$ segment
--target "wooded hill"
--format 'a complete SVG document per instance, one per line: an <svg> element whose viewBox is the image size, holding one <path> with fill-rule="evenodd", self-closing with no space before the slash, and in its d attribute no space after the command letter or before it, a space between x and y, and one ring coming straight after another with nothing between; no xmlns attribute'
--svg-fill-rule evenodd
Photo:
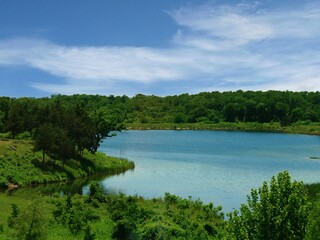
<svg viewBox="0 0 320 240"><path fill-rule="evenodd" d="M261 123L280 122L284 126L303 121L307 123L320 121L320 92L308 92L270 91L264 92L240 91L233 92L206 92L192 95L186 94L162 97L156 96L148 96L139 94L131 98L124 96L74 95L70 96L54 95L50 98L16 98L0 97L0 132L9 131L14 136L26 131L32 132L37 127L48 122L49 117L53 119L53 125L61 124L65 126L70 125L75 116L79 116L80 119L87 118L86 114L97 124L103 121L115 128L119 128L121 123L208 123L231 122L257 122Z"/></svg>

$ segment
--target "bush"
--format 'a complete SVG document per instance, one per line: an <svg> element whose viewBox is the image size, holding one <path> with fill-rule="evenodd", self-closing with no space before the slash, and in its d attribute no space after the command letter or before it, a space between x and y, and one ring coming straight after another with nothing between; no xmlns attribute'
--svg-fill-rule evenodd
<svg viewBox="0 0 320 240"><path fill-rule="evenodd" d="M306 240L320 240L320 217L319 219L320 213L320 193L319 195L318 193L317 198L314 202L312 207L312 211L310 213L309 220L307 228Z"/></svg>
<svg viewBox="0 0 320 240"><path fill-rule="evenodd" d="M85 230L85 233L84 240L94 240L96 239L96 235L94 231L93 233L92 227L91 229L90 225L88 225Z"/></svg>
<svg viewBox="0 0 320 240"><path fill-rule="evenodd" d="M47 231L48 231L47 224L48 217L46 215L46 210L42 202L40 201L34 201L28 206L19 214L18 215L16 219L16 225L15 223L14 228L16 231L16 235L18 239L33 240L41 240L46 239Z"/></svg>
<svg viewBox="0 0 320 240"><path fill-rule="evenodd" d="M163 223L158 222L154 222L152 223L146 224L143 228L141 232L140 239L146 239L161 240L172 239L173 237L177 238L184 235L183 230L179 228L171 226L162 222Z"/></svg>
<svg viewBox="0 0 320 240"><path fill-rule="evenodd" d="M77 234L87 229L89 222L99 219L99 217L95 210L92 206L85 202L84 198L79 195L74 195L73 197L69 196L63 201L56 201L56 209L52 212L57 222L62 224L68 227L73 234Z"/></svg>
<svg viewBox="0 0 320 240"><path fill-rule="evenodd" d="M229 234L228 239L246 239L263 240L267 239L280 240L286 239L295 240L301 240L305 236L309 210L309 205L307 201L307 195L303 182L291 181L289 173L285 171L272 178L269 186L265 181L262 187L257 190L253 189L251 192L251 196L248 196L248 205L242 204L240 210L242 215L239 215L238 211L235 211L229 215L230 218L228 226L228 230Z"/></svg>
<svg viewBox="0 0 320 240"><path fill-rule="evenodd" d="M104 193L104 189L103 188L98 182L94 181L92 183L91 181L90 187L89 202L94 202L95 200L99 202L100 203L105 202L106 200ZM96 203L95 205L97 205Z"/></svg>
<svg viewBox="0 0 320 240"><path fill-rule="evenodd" d="M123 220L117 221L117 222L113 230L112 237L112 238L120 240L133 239L137 239L136 234L135 229L136 231L136 225L131 221L124 219Z"/></svg>
<svg viewBox="0 0 320 240"><path fill-rule="evenodd" d="M11 207L12 211L9 217L8 216L7 224L9 228L13 228L16 224L16 221L20 211L19 210L18 206L15 204L11 204Z"/></svg>

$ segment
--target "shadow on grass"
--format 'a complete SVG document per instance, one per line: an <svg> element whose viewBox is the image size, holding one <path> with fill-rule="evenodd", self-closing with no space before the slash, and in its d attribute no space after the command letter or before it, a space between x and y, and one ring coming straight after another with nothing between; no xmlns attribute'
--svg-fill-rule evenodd
<svg viewBox="0 0 320 240"><path fill-rule="evenodd" d="M66 164L63 166L62 162L56 160L46 161L43 163L44 162L37 160L39 159L33 159L32 162L33 165L38 168L42 171L51 175L54 175L60 173L64 173L66 174L68 179L75 179L75 178L74 174L67 168L73 168Z"/></svg>

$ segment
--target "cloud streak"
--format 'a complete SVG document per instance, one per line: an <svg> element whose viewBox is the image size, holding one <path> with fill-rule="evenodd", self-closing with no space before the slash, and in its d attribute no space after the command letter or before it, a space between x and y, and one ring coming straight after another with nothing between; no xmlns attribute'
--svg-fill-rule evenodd
<svg viewBox="0 0 320 240"><path fill-rule="evenodd" d="M167 48L129 47L106 46L102 47L69 47L58 45L48 41L39 39L12 39L0 41L0 66L24 66L43 71L63 79L66 84L58 85L44 82L40 83L31 83L33 87L46 92L71 94L73 93L128 94L147 91L152 94L154 87L163 84L163 95L167 94L166 84L170 81L170 87L176 86L179 94L179 86L184 85L183 89L192 92L203 91L247 89L258 90L274 89L299 91L304 90L320 90L320 47L317 42L320 35L320 5L306 6L299 9L265 10L256 5L240 5L226 6L216 5L213 1L202 6L190 8L182 8L168 13L175 21L177 25L177 33L170 39L171 43Z"/></svg>

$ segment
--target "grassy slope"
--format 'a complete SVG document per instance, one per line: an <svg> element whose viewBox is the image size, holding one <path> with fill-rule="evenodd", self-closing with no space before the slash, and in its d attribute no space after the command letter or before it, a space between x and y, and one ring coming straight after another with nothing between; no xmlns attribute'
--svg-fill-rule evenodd
<svg viewBox="0 0 320 240"><path fill-rule="evenodd" d="M42 154L39 152L32 152L32 141L6 140L0 140L0 187L5 188L9 181L10 182L15 183L21 186L27 186L25 185L63 181L83 177L96 173L113 173L122 172L128 169L134 168L134 164L131 162L126 160L108 156L102 153L97 153L94 155L87 152L84 155L83 159L81 161L69 160L63 168L61 161L54 161L47 157L44 166L42 162Z"/></svg>
<svg viewBox="0 0 320 240"><path fill-rule="evenodd" d="M223 122L219 123L181 123L177 124L173 123L126 123L127 129L139 129L146 130L150 129L167 130L185 130L183 129L192 130L229 130L252 131L260 131L275 132L292 133L307 134L320 135L320 123L297 123L290 126L281 127L280 123L275 122L273 123L266 123L248 122L230 123Z"/></svg>

